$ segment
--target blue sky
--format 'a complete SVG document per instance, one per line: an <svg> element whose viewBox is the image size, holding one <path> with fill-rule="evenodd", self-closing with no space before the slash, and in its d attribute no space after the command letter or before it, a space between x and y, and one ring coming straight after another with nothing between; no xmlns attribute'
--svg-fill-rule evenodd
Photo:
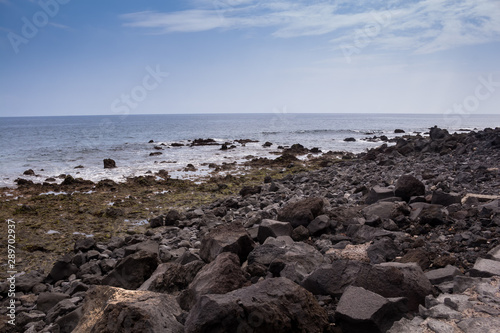
<svg viewBox="0 0 500 333"><path fill-rule="evenodd" d="M500 113L500 0L325 1L245 0L94 1L72 0L0 0L0 116L112 114L280 112L316 113L321 112L358 113Z"/></svg>

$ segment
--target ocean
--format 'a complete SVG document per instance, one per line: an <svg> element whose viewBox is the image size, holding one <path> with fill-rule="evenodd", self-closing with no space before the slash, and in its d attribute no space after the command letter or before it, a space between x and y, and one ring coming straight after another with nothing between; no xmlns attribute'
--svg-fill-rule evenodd
<svg viewBox="0 0 500 333"><path fill-rule="evenodd" d="M21 177L42 183L46 178L66 174L94 181L108 178L117 181L124 181L127 177L143 175L148 171L166 170L175 178L189 178L195 175L207 174L209 167L201 164L241 161L250 156L276 158L271 152L276 152L279 145L286 146L299 143L308 148L317 147L323 151L345 151L357 153L382 144L381 142L368 142L366 138L383 135L391 137L403 134L394 134L394 129L402 129L408 134L423 133L435 125L453 132L465 129L480 129L500 126L500 115L481 115L377 114L295 114L278 112L270 114L133 115L95 116L13 117L0 117L0 186L14 186L16 178ZM212 138L220 143L242 139L258 140L223 152L219 146L189 146L190 141L198 138ZM118 166L114 169L103 169L104 158L113 158ZM189 162L199 170L195 173L182 171ZM23 171L33 168L36 176L24 176ZM262 144L268 141L274 144L270 148L263 148ZM174 142L185 144L181 147L167 147ZM356 142L344 142L347 137L354 137ZM149 156L153 152L161 152L161 155ZM164 150L156 150L154 146L160 146Z"/></svg>

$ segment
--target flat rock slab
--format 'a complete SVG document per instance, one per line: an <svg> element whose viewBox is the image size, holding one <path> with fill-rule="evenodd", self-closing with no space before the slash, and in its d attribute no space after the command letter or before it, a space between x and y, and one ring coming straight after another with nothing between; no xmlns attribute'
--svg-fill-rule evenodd
<svg viewBox="0 0 500 333"><path fill-rule="evenodd" d="M471 276L480 277L489 277L493 276L498 275L500 276L500 261L498 261L487 259L478 259L474 265L474 267L470 270L470 274Z"/></svg>
<svg viewBox="0 0 500 333"><path fill-rule="evenodd" d="M468 333L498 333L500 328L500 318L494 318L490 317L488 318L473 318L465 319L459 322L458 325L459 328Z"/></svg>
<svg viewBox="0 0 500 333"><path fill-rule="evenodd" d="M446 266L446 267L429 271L425 273L426 276L433 285L437 285L447 281L453 281L454 277L458 275L463 275L457 267L449 265Z"/></svg>

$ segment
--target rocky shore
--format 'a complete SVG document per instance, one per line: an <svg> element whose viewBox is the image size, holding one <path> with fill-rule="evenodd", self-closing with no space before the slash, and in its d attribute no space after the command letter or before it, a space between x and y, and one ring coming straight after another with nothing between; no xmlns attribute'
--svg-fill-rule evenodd
<svg viewBox="0 0 500 333"><path fill-rule="evenodd" d="M500 128L456 134L434 127L427 136L404 136L391 146L386 145L345 159L317 158L321 169L288 174L280 179L273 174L266 177L263 182L240 187L239 195L217 196L210 202L186 209L160 209L148 218L150 224L144 231L100 241L92 237L79 237L72 250L53 263L49 272L30 271L15 278L15 325L9 325L9 282L1 284L0 330L7 332L389 332L498 332L500 325ZM280 156L284 168L298 162L292 153ZM266 161L255 159L253 165L265 165Z"/></svg>

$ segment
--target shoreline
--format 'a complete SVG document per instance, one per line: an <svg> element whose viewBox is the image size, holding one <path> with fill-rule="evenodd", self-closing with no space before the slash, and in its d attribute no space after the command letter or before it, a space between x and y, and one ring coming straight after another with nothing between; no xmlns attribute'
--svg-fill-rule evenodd
<svg viewBox="0 0 500 333"><path fill-rule="evenodd" d="M292 222L294 244L285 246L298 246L305 251L305 257L296 258L307 274L300 270L291 275L281 274L259 257L257 251L253 254L260 266L252 266L250 258L242 267L247 283L252 285L277 276L286 277L302 286L308 286L302 281L328 262L349 259L370 270L376 265L384 262L401 264L416 263L424 273L453 266L456 275L473 277L478 260L488 257L500 238L500 177L498 167L500 160L500 128L457 134L452 134L434 127L427 138L419 136L398 138L393 146L385 145L361 154L329 154L302 161L292 154L305 148L296 146L275 161L255 159L247 175L213 176L198 184L192 181L171 179L166 173L161 180L156 175L135 177L124 183L105 181L93 183L66 177L64 185L25 183L14 190L2 188L0 193L15 192L10 196L1 195L0 218L18 221L20 268L44 267L41 284L59 289L48 276L51 266L62 254L72 250L74 243L86 239L95 239L94 251L101 254L116 237L129 241L125 246L146 242L156 242L169 247L170 258L160 258L164 264L171 264L178 258L203 259L205 265L212 261L203 258L203 245L211 231L221 227L241 223L243 229L255 243L254 250L265 247L261 234L265 219L293 221L282 212L287 206L308 198L321 198L321 212L313 213L314 227L309 217L306 224ZM406 175L416 177L419 190L407 198L398 189L400 179ZM90 287L107 274L103 273L87 275L78 272L76 280ZM323 310L335 313L338 300L322 301ZM179 215L172 224L167 224L166 216L175 210ZM438 294L451 291L438 282L433 288ZM74 306L80 306L85 294L78 294L81 299ZM112 257L118 264L124 257ZM334 316L339 324L343 318ZM95 237L85 237L75 231ZM136 222L145 222L141 225L132 225ZM47 234L51 230L59 232Z"/></svg>

